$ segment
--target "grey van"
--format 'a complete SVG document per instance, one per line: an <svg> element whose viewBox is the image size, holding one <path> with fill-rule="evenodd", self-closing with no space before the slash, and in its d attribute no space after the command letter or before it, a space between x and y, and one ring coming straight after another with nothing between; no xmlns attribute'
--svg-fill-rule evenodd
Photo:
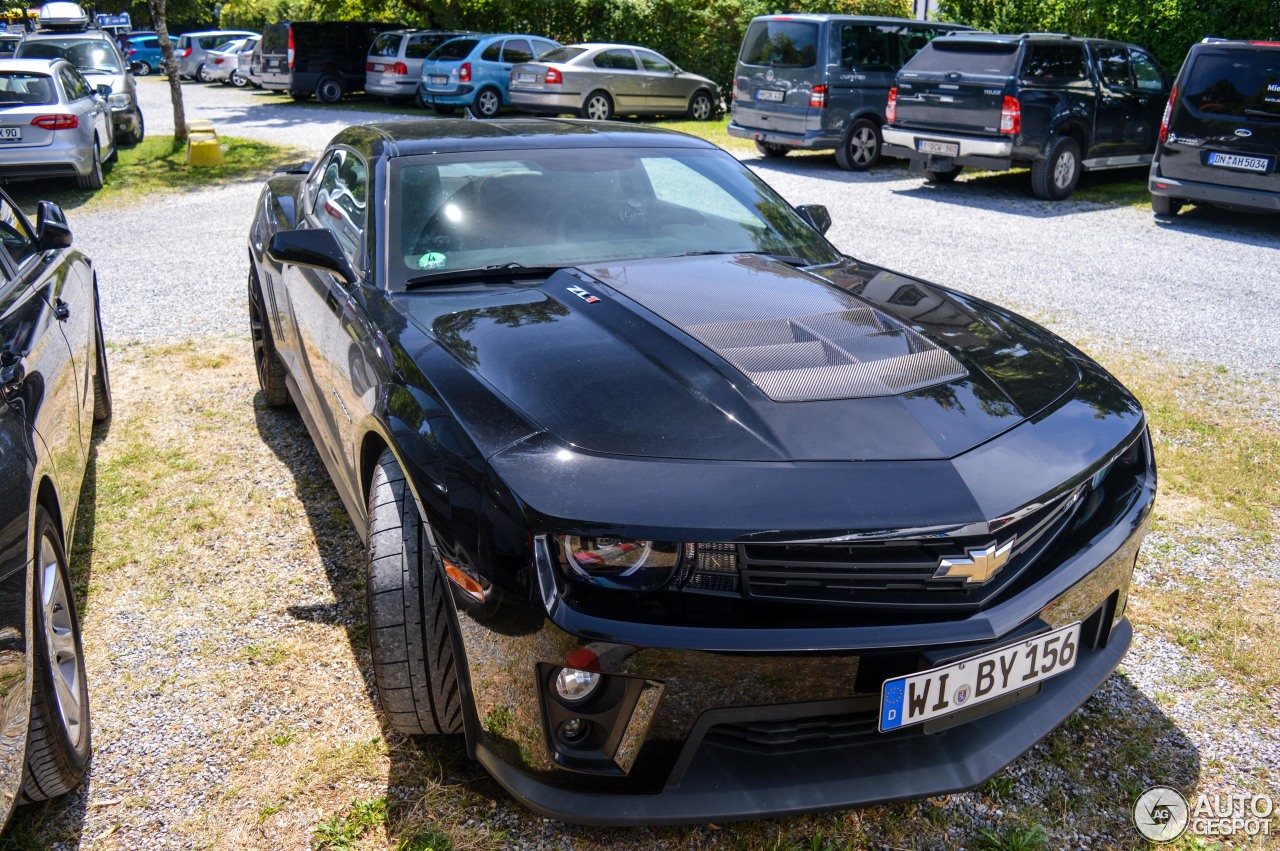
<svg viewBox="0 0 1280 851"><path fill-rule="evenodd" d="M257 35L253 32L233 30L211 30L184 34L176 40L174 51L180 78L195 79L201 82L212 82L213 78L209 74L205 67L207 54L231 41Z"/></svg>
<svg viewBox="0 0 1280 851"><path fill-rule="evenodd" d="M750 21L736 65L729 135L754 140L761 155L780 158L793 149L834 150L838 166L862 171L876 164L880 157L887 96L899 67L942 32L970 29L960 25L897 18L816 14L758 16Z"/></svg>

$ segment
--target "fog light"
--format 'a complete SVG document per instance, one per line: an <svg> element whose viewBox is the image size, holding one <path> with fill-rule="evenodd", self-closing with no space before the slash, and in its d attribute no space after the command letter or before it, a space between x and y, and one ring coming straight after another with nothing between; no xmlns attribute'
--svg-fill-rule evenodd
<svg viewBox="0 0 1280 851"><path fill-rule="evenodd" d="M556 676L555 685L557 694L565 701L575 703L586 699L596 690L603 678L599 673L572 668L562 668Z"/></svg>
<svg viewBox="0 0 1280 851"><path fill-rule="evenodd" d="M562 740L567 743L575 743L580 741L585 738L590 728L590 722L581 718L572 718L563 722L559 728L559 735Z"/></svg>

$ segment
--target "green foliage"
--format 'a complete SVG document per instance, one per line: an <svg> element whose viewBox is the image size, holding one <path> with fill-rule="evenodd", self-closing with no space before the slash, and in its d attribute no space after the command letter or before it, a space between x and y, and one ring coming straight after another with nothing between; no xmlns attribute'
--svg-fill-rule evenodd
<svg viewBox="0 0 1280 851"><path fill-rule="evenodd" d="M1171 74L1176 73L1190 45L1209 35L1230 38L1280 38L1280 20L1274 0L1116 0L1105 4L1090 0L942 0L939 11L944 19L998 32L1059 32L1073 35L1111 38L1144 46L1153 52Z"/></svg>
<svg viewBox="0 0 1280 851"><path fill-rule="evenodd" d="M371 830L386 823L387 817L387 802L385 795L360 801L354 802L346 815L336 815L316 826L313 836L313 847L319 851L353 851L360 846L362 837Z"/></svg>

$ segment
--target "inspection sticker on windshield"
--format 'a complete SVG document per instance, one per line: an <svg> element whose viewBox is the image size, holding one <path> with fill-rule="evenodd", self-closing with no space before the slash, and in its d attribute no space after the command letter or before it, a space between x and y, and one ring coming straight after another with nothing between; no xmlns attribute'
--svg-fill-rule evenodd
<svg viewBox="0 0 1280 851"><path fill-rule="evenodd" d="M1075 623L992 651L918 673L889 680L883 684L879 729L883 732L920 723L980 704L1063 673L1074 667L1078 654L1080 623Z"/></svg>
<svg viewBox="0 0 1280 851"><path fill-rule="evenodd" d="M20 127L0 127L0 140L20 140L22 137Z"/></svg>
<svg viewBox="0 0 1280 851"><path fill-rule="evenodd" d="M426 270L437 270L445 268L446 264L446 255L438 252L431 252L420 256L418 260L418 268Z"/></svg>

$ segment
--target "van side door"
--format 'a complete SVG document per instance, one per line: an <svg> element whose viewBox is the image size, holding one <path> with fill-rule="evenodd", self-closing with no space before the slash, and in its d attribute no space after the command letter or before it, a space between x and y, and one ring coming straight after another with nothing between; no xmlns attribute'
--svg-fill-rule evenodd
<svg viewBox="0 0 1280 851"><path fill-rule="evenodd" d="M874 114L883 123L889 88L893 86L896 73L903 61L899 43L903 28L895 25L879 25L866 23L833 21L831 25L832 58L838 65L828 76L828 99L827 120L832 130L841 130L850 121L866 114Z"/></svg>

